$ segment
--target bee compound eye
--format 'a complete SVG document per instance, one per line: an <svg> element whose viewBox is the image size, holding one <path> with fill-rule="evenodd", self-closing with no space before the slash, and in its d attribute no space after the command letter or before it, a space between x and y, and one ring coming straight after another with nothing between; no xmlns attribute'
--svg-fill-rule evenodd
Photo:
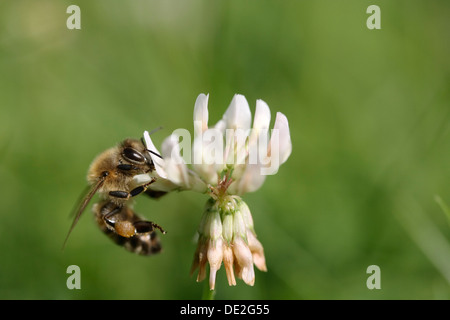
<svg viewBox="0 0 450 320"><path fill-rule="evenodd" d="M132 148L125 148L123 151L123 156L127 159L134 162L143 163L145 162L145 157L139 152Z"/></svg>

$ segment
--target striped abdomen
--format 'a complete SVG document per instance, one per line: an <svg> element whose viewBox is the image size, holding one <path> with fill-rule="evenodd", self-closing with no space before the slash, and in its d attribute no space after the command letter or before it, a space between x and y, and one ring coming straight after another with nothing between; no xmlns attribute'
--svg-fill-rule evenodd
<svg viewBox="0 0 450 320"><path fill-rule="evenodd" d="M127 250L142 255L152 255L161 251L161 246L159 238L155 231L140 233L139 232L130 237L125 237L118 234L114 226L115 223L128 222L135 224L140 222L144 222L131 208L125 205L119 209L116 204L110 201L104 201L94 205L93 208L97 223L101 230L106 234L117 244L123 246ZM114 210L117 212L106 221L104 217Z"/></svg>

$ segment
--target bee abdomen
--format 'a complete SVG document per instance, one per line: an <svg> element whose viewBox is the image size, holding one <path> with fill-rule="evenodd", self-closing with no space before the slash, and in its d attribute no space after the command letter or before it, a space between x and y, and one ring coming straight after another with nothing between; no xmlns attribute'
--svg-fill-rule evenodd
<svg viewBox="0 0 450 320"><path fill-rule="evenodd" d="M162 248L160 243L159 238L155 231L147 234L140 235L136 235L131 237L123 237L114 232L107 228L101 228L103 232L109 236L115 243L124 247L127 251L133 252L140 255L150 255L155 254L160 252Z"/></svg>
<svg viewBox="0 0 450 320"><path fill-rule="evenodd" d="M139 233L129 237L125 237L118 234L116 229L111 225L105 222L104 216L116 208L116 206L113 202L107 201L95 204L93 208L96 217L96 221L100 229L117 244L122 246L129 251L137 254L146 256L159 253L162 249L158 235L155 231L144 233ZM131 208L124 206L118 213L114 215L113 219L117 221L134 223L142 220Z"/></svg>

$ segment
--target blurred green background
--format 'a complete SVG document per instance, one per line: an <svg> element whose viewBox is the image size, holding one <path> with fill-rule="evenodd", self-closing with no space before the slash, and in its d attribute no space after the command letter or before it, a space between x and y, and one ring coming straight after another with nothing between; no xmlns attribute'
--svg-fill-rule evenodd
<svg viewBox="0 0 450 320"><path fill-rule="evenodd" d="M152 136L157 146L177 127L192 130L192 111L198 93L209 93L210 122L214 123L221 117L235 93L246 95L253 113L256 99L264 99L271 108L273 120L278 110L288 116L293 144L292 155L275 176L270 176L259 191L243 196L251 208L258 237L265 247L268 273L257 272L254 288L239 280L236 287L228 287L223 266L218 275L216 299L450 299L450 223L435 199L436 195L450 205L450 1L330 1L237 1L125 1L113 0L79 1L43 0L15 1L0 1L0 176L1 180L0 239L0 299L199 299L205 286L188 275L196 245L193 240L206 199L205 195L186 193L171 194L157 201L142 196L137 199L136 210L169 231L161 237L165 252L148 258L132 255L99 232L88 209L74 230L64 252L60 249L71 222L68 215L84 186L87 169L94 156L127 137L140 137L145 129L165 128ZM71 3L81 6L81 30L66 29L67 8ZM381 30L368 30L366 8L373 3L381 7ZM66 268L73 263L81 268L81 290L68 290ZM381 290L368 290L366 267L374 264L381 268Z"/></svg>

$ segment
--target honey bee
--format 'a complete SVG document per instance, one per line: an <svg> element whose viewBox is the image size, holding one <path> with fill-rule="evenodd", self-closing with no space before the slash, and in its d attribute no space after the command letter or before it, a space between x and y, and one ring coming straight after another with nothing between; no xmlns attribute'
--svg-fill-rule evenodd
<svg viewBox="0 0 450 320"><path fill-rule="evenodd" d="M154 191L147 188L157 180L153 178L144 184L136 186L133 185L133 177L140 174L150 173L154 171L155 167L151 158L150 153L160 157L157 153L147 149L143 140L127 139L118 145L105 151L96 157L90 166L87 176L89 187L75 211L75 217L63 245L64 248L68 238L83 212L94 195L99 193L100 199L93 207L97 223L101 230L118 244L123 246L129 251L144 255L149 255L160 252L161 248L155 229L159 229L164 235L166 232L160 226L152 222L144 220L133 211L130 199L144 192L151 197L158 198L166 193Z"/></svg>

